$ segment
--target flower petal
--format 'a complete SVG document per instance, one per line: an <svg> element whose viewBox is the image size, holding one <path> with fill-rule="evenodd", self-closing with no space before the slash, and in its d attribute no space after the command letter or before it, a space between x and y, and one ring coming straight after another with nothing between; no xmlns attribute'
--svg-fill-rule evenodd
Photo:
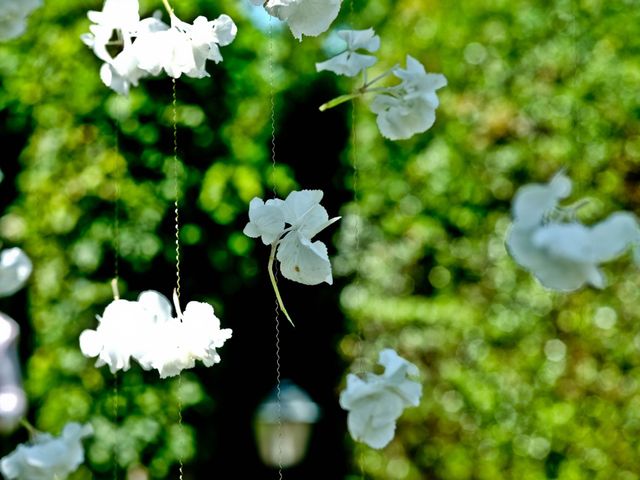
<svg viewBox="0 0 640 480"><path fill-rule="evenodd" d="M307 285L315 285L325 282L332 285L332 280L331 266L326 245L320 241L312 242L299 232L291 232L284 237L278 248L277 257L281 264L281 272L285 278Z"/></svg>

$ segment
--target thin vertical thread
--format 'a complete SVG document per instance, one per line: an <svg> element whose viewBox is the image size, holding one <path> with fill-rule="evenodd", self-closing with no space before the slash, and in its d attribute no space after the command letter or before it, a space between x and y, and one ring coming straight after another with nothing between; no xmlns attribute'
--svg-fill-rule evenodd
<svg viewBox="0 0 640 480"><path fill-rule="evenodd" d="M182 377L183 376L179 375L178 380L178 389L177 393L178 409L178 425L181 435L183 432L182 402L181 396L182 386ZM183 466L182 456L180 453L179 464L179 479L182 480L184 475Z"/></svg>
<svg viewBox="0 0 640 480"><path fill-rule="evenodd" d="M175 78L172 78L172 115L173 137L173 162L174 184L175 245L176 281L175 296L178 302L176 308L178 308L180 297L181 280L180 261L180 228L179 205L180 194L179 181L178 135L177 134L177 100L176 83ZM178 382L177 402L178 418L178 428L181 435L183 428L182 406L181 395L182 377L179 375ZM183 471L184 467L181 450L178 455L179 471L179 479L183 480L184 473Z"/></svg>
<svg viewBox="0 0 640 480"><path fill-rule="evenodd" d="M113 462L113 479L116 480L118 479L118 449L117 432L119 415L118 402L119 393L118 384L118 375L116 371L113 375L113 406L114 428Z"/></svg>
<svg viewBox="0 0 640 480"><path fill-rule="evenodd" d="M357 98L353 98L351 104L351 159L353 174L352 186L353 192L354 218L354 256L356 260L355 267L355 280L354 284L356 292L359 296L360 276L356 266L359 265L360 249L360 219L359 196L358 141L357 118ZM364 345L364 334L360 322L356 320L358 344L356 349L358 357L356 364L356 372L363 376L365 372ZM365 480L366 476L364 463L364 450L359 447L357 456L361 479ZM351 28L354 28L355 8L355 0L350 0L350 18Z"/></svg>
<svg viewBox="0 0 640 480"><path fill-rule="evenodd" d="M173 152L174 182L174 192L175 248L176 272L176 295L180 300L181 281L180 258L180 228L179 205L180 194L179 189L179 170L178 147L177 122L177 103L176 82L174 77L172 80L172 113L173 135Z"/></svg>
<svg viewBox="0 0 640 480"><path fill-rule="evenodd" d="M117 119L116 121L115 144L114 169L114 235L113 239L114 261L114 280L116 287L116 293L119 281L120 261L120 177L119 160L120 156L119 147L119 127Z"/></svg>
<svg viewBox="0 0 640 480"><path fill-rule="evenodd" d="M579 46L579 0L570 0L570 4L572 8L573 37L574 55L573 88L574 92L577 90L578 82L578 75L580 63ZM579 119L579 114L580 106L579 104L580 98L574 95L574 99L573 112L571 120L572 124L571 129L574 135L576 157L579 157L580 143L580 132L578 131Z"/></svg>
<svg viewBox="0 0 640 480"><path fill-rule="evenodd" d="M119 264L120 250L120 187L121 171L119 167L120 152L119 123L119 116L116 112L115 126L114 145L115 150L113 158L114 205L113 232L112 244L114 259L114 277L112 281L112 287L114 299L119 299L119 272L120 268ZM112 408L114 427L113 464L113 480L118 480L118 452L117 427L119 420L119 394L118 375L116 371L113 375L113 401Z"/></svg>
<svg viewBox="0 0 640 480"><path fill-rule="evenodd" d="M269 26L268 30L269 42L269 50L268 54L269 64L270 110L271 136L271 143L270 141L272 168L271 174L272 180L272 191L274 198L277 198L277 172L276 149L276 110L275 93L274 64L275 60L273 30L273 25L271 16L269 16ZM283 432L282 417L281 390L281 360L279 306L276 299L275 304L274 318L275 322L275 349L276 371L276 392L277 414L278 438L278 479L283 480L282 449L282 436ZM277 266L274 274L275 280L277 285Z"/></svg>

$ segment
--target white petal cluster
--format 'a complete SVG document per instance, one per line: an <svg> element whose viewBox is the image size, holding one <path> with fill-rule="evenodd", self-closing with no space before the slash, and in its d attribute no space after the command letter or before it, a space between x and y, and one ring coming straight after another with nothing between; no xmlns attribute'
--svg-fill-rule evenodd
<svg viewBox="0 0 640 480"><path fill-rule="evenodd" d="M253 4L263 6L271 16L275 17L287 23L293 35L296 39L301 40L303 35L310 36L317 36L326 31L338 15L343 0L252 0Z"/></svg>
<svg viewBox="0 0 640 480"><path fill-rule="evenodd" d="M511 255L516 262L530 271L545 287L560 291L573 291L588 283L597 288L604 288L606 281L599 264L612 260L632 248L637 259L640 245L640 228L635 215L623 211L614 213L604 220L590 226L585 226L576 219L574 209L559 207L559 201L569 196L572 187L571 180L562 173L558 173L546 184L531 184L521 187L516 194L512 203L513 223L508 233L506 244Z"/></svg>
<svg viewBox="0 0 640 480"><path fill-rule="evenodd" d="M439 104L439 100L435 91L447 85L445 75L427 73L423 65L417 60L407 54L406 63L406 69L398 68L394 70L394 75L401 79L401 83L376 96L371 105L371 111L377 115L377 124L383 136L392 140L407 139L418 133L422 133L431 128L435 121L435 111Z"/></svg>
<svg viewBox="0 0 640 480"><path fill-rule="evenodd" d="M377 62L377 58L372 55L364 54L358 52L361 50L372 53L377 51L380 47L380 38L372 28L362 30L341 30L336 34L346 42L346 50L339 54L324 62L316 63L316 67L317 71L331 71L339 75L354 77L364 70L372 66Z"/></svg>
<svg viewBox="0 0 640 480"><path fill-rule="evenodd" d="M30 444L21 444L11 453L0 460L0 471L6 480L52 480L65 479L84 462L84 450L82 444L82 439L92 434L94 429L89 425L81 425L77 423L69 423L64 428L60 437L54 437L47 433L37 434Z"/></svg>
<svg viewBox="0 0 640 480"><path fill-rule="evenodd" d="M379 364L385 367L384 373L380 375L367 373L363 379L353 374L347 375L347 388L340 393L340 404L342 408L348 411L348 430L354 440L363 442L373 448L379 449L385 447L394 437L397 419L401 416L405 408L419 405L422 392L422 385L408 377L417 376L419 372L416 366L402 358L393 349L385 349L379 353Z"/></svg>
<svg viewBox="0 0 640 480"><path fill-rule="evenodd" d="M145 370L157 369L161 378L179 375L182 370L193 368L198 360L208 367L220 362L220 357L217 352L232 335L231 329L221 329L219 319L215 316L213 308L209 304L198 302L189 302L183 314L176 304L177 317L173 316L170 301L160 293L153 291L145 291L139 297L137 301L115 300L108 305L102 317L98 317L99 324L96 330L84 330L80 336L80 348L86 357L98 357L96 366L108 365L112 372L129 369L131 358L135 359Z"/></svg>
<svg viewBox="0 0 640 480"><path fill-rule="evenodd" d="M371 111L377 115L377 125L383 136L391 140L407 139L418 133L422 133L431 128L435 121L435 112L440 103L436 91L448 84L445 75L428 73L420 62L407 54L405 70L397 66L371 80L367 79L367 69L377 63L377 58L361 51L372 53L380 49L380 39L372 28L364 30L345 30L337 33L347 44L346 50L338 55L316 65L317 71L328 70L337 74L354 77L363 71L364 83L351 94L341 96L326 103L319 108L323 111L357 97L371 93L376 95L370 106ZM387 87L374 87L374 84L391 74L402 80L399 84Z"/></svg>
<svg viewBox="0 0 640 480"><path fill-rule="evenodd" d="M316 285L323 282L330 284L333 282L331 266L326 245L320 241L313 242L312 238L328 226L339 219L339 217L329 219L326 209L319 204L324 195L321 190L292 191L285 200L273 199L265 201L255 197L250 203L249 212L249 222L244 229L244 233L251 238L260 238L264 244L277 248L276 258L280 261L282 275L287 279L308 285Z"/></svg>
<svg viewBox="0 0 640 480"><path fill-rule="evenodd" d="M237 29L232 19L224 14L211 21L200 15L192 24L184 22L171 13L171 25L166 24L157 18L151 17L140 20L138 9L138 0L106 0L102 12L90 11L87 16L93 23L90 28L90 33L82 36L83 40L104 63L100 71L101 78L106 85L121 94L127 94L131 86L137 86L140 79L151 75L156 76L164 72L171 77L178 78L183 74L196 79L210 76L206 70L206 60L212 60L217 63L223 60L219 47L229 45L235 38ZM110 53L114 47L120 48L119 52L114 56Z"/></svg>
<svg viewBox="0 0 640 480"><path fill-rule="evenodd" d="M13 294L23 287L32 272L32 263L28 256L20 248L14 247L0 252L0 297L9 296Z"/></svg>
<svg viewBox="0 0 640 480"><path fill-rule="evenodd" d="M42 4L42 0L0 0L0 40L7 40L15 38L23 34L26 29L27 18L33 10L39 8Z"/></svg>

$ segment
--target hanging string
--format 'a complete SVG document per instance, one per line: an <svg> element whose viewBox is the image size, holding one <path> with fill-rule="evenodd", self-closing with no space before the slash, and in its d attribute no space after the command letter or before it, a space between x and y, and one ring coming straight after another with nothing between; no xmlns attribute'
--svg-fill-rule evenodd
<svg viewBox="0 0 640 480"><path fill-rule="evenodd" d="M176 82L174 77L172 80L172 113L173 135L173 153L174 159L173 163L174 169L174 192L175 248L176 274L176 297L180 300L181 286L180 255L180 233L179 200L180 196L179 187L179 169L178 148L177 125L177 105Z"/></svg>
<svg viewBox="0 0 640 480"><path fill-rule="evenodd" d="M277 172L276 149L276 113L275 90L274 67L275 58L274 45L273 24L271 15L269 15L268 27L269 47L268 58L270 97L271 147L271 155L272 169L271 173L272 181L272 189L273 197L277 199ZM283 480L282 449L282 439L283 431L281 393L281 362L279 305L276 298L274 311L275 329L275 350L276 372L276 393L277 415L278 438L277 442L278 446L278 454L277 458L278 466L278 479ZM277 268L277 264L274 268L274 274L276 285L278 281Z"/></svg>
<svg viewBox="0 0 640 480"><path fill-rule="evenodd" d="M360 276L356 269L359 264L360 248L360 218L359 195L359 170L358 166L359 160L357 118L357 97L352 99L351 104L351 127L350 131L351 145L352 187L353 193L354 227L354 257L356 260L354 287L354 291L359 295L360 281ZM361 324L356 319L356 333L357 337L356 348L356 360L355 365L356 373L361 376L365 375L365 365L364 348L365 342L364 335ZM357 461L360 472L360 476L362 480L366 479L364 463L364 448L358 447ZM351 28L354 28L355 10L355 0L351 0L349 15Z"/></svg>
<svg viewBox="0 0 640 480"><path fill-rule="evenodd" d="M576 92L578 85L578 74L580 65L579 42L579 0L569 0L572 7L573 38L574 54L574 69L572 77L574 94ZM580 107L579 102L579 97L574 95L574 100L572 105L571 126L571 130L574 135L576 158L580 158L579 152L581 137L580 132L578 131Z"/></svg>
<svg viewBox="0 0 640 480"><path fill-rule="evenodd" d="M113 406L114 428L113 460L113 479L116 480L118 479L118 454L117 427L119 420L118 397L119 397L118 376L117 371L113 375Z"/></svg>
<svg viewBox="0 0 640 480"><path fill-rule="evenodd" d="M116 110L114 134L113 176L114 190L114 208L112 245L114 258L114 276L111 282L113 296L116 301L120 298L119 292L120 228L120 191L121 171L119 163L120 159L120 138L119 134L120 124L119 120L120 116ZM114 425L113 468L113 480L118 480L118 453L117 426L119 422L119 395L118 374L116 371L113 375L113 397L112 410Z"/></svg>
<svg viewBox="0 0 640 480"><path fill-rule="evenodd" d="M173 138L173 162L174 184L174 205L175 239L176 286L174 292L174 297L176 304L176 308L179 308L181 282L180 259L180 228L179 205L180 194L179 181L178 134L177 136L177 103L176 80L172 77L172 116ZM182 407L181 394L182 378L180 374L178 378L177 400L178 428L182 434L183 426ZM179 479L183 480L184 476L184 466L181 452L178 454L179 472ZM177 311L178 316L181 313Z"/></svg>

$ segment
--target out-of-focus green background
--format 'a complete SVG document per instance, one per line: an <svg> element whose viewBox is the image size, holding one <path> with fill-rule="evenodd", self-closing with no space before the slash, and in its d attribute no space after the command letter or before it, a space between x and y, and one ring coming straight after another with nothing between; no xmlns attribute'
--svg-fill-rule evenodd
<svg viewBox="0 0 640 480"><path fill-rule="evenodd" d="M287 478L358 478L387 479L616 479L640 479L640 284L637 271L625 258L606 266L610 287L564 295L548 292L509 259L504 246L511 199L520 184L547 179L562 167L574 179L576 195L592 199L580 213L587 224L619 208L640 212L640 5L637 0L510 1L462 0L456 2L416 0L347 1L334 27L375 28L383 40L374 74L411 55L448 78L434 128L409 140L392 143L381 138L365 100L357 103L354 117L348 104L320 115L316 106L352 88L351 80L315 73L314 63L326 59L327 36L298 42L273 22L271 41L266 23L252 15L248 0L173 1L176 12L183 20L229 13L240 27L237 41L223 49L224 63L210 67L211 79L177 81L183 260L183 298L213 302L223 325L234 329L234 337L221 349L222 363L210 369L198 368L168 382L135 367L115 379L81 355L76 339L111 299L110 279L114 276L114 201L118 198L121 293L127 299L150 287L169 295L174 283L172 116L170 79L146 80L126 98L113 95L98 79L99 62L78 38L88 29L87 10L102 8L99 0L50 0L31 17L27 35L0 45L0 117L4 181L0 188L0 238L5 246L22 246L35 262L34 274L25 292L0 302L0 308L20 321L23 331L20 350L31 408L28 416L38 428L57 433L68 420L91 421L97 433L87 444L87 462L73 478L113 478L114 457L122 479L127 471L155 478L176 478L178 457L185 459L185 478L273 478L257 459L252 437L253 412L275 383L275 334L273 300L266 274L267 248L241 235L250 198L270 196L274 183L281 197L294 188L322 188L330 215L344 215L333 235L335 286L307 287L279 282L297 329L281 324L282 372L307 390L324 409L305 463L285 474ZM420 367L424 389L421 407L408 409L399 421L395 440L381 452L352 444L337 398L350 364L359 357L372 369L380 349L391 347ZM270 161L270 77L275 95L277 169ZM0 456L10 452L26 433L0 438ZM161 8L161 1L141 1L143 14ZM177 427L179 398L183 406L184 428ZM117 387L118 417L113 414Z"/></svg>

